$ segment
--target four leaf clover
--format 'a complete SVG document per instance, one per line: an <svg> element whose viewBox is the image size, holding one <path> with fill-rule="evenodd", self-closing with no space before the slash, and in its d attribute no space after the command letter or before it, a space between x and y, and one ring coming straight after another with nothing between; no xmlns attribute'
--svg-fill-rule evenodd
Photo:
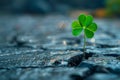
<svg viewBox="0 0 120 80"><path fill-rule="evenodd" d="M91 15L87 15L81 14L78 18L78 20L73 21L72 24L72 34L75 36L79 36L83 30L84 32L84 40L83 51L84 49L83 54L83 61L86 55L86 51L85 53L86 49L86 38L92 38L94 35L94 33L97 29L97 25L94 21L93 23L93 17Z"/></svg>
<svg viewBox="0 0 120 80"><path fill-rule="evenodd" d="M92 38L94 35L94 33L97 29L97 25L94 21L93 23L93 17L91 15L87 15L81 14L78 18L78 20L73 21L72 26L72 34L75 36L79 36L84 29L84 33L87 38Z"/></svg>

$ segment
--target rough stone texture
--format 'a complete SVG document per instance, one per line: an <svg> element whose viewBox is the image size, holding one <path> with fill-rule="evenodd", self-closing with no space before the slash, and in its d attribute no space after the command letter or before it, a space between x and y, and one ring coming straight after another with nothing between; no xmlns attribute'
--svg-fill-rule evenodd
<svg viewBox="0 0 120 80"><path fill-rule="evenodd" d="M0 16L0 35L1 33L0 40L0 80L54 80L105 80L103 79L110 80L120 80L120 76L119 78L120 72L120 38L119 33L120 35L119 28L120 30L119 24L120 26L119 20L115 20L95 19L95 20L99 27L97 32L96 33L94 38L92 39L87 40L87 43L86 60L82 61L82 55L83 51L82 47L83 43L83 34L79 37L73 37L71 33L71 26L72 18L60 15L38 16L34 16L22 15L20 16Z"/></svg>

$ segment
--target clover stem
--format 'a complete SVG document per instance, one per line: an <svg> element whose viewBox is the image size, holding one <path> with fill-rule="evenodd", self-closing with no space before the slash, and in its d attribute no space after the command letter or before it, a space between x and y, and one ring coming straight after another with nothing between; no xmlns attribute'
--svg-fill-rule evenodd
<svg viewBox="0 0 120 80"><path fill-rule="evenodd" d="M86 53L85 54L86 50L86 37L84 33L84 40L83 51L83 59L85 59Z"/></svg>

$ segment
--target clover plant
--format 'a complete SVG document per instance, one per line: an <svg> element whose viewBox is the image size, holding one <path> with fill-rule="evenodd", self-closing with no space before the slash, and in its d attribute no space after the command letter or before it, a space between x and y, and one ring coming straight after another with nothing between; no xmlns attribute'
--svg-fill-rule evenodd
<svg viewBox="0 0 120 80"><path fill-rule="evenodd" d="M79 36L83 30L84 32L84 40L83 51L84 49L83 54L84 59L85 58L86 44L86 38L93 38L94 34L94 33L97 29L97 25L94 21L93 23L93 17L90 15L81 14L78 18L78 20L73 21L72 24L72 34L75 36Z"/></svg>

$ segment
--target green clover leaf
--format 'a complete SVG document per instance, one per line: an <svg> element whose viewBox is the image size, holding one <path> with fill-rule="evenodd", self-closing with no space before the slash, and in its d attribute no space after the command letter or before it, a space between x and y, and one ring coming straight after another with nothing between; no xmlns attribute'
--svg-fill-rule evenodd
<svg viewBox="0 0 120 80"><path fill-rule="evenodd" d="M97 24L93 22L93 17L91 15L87 15L81 14L78 18L78 20L77 21L73 21L72 26L72 34L75 36L79 36L84 29L84 33L87 38L92 38L94 35L94 33L97 29Z"/></svg>
<svg viewBox="0 0 120 80"><path fill-rule="evenodd" d="M86 42L86 38L92 38L94 35L94 33L97 29L97 25L94 21L93 23L93 17L91 15L87 15L81 14L78 18L78 20L72 22L72 34L75 36L79 36L83 30L84 32L84 46L83 47L84 51L83 58L85 58Z"/></svg>
<svg viewBox="0 0 120 80"><path fill-rule="evenodd" d="M78 21L74 21L72 24L72 33L74 36L78 36L82 31L83 29L79 23Z"/></svg>

